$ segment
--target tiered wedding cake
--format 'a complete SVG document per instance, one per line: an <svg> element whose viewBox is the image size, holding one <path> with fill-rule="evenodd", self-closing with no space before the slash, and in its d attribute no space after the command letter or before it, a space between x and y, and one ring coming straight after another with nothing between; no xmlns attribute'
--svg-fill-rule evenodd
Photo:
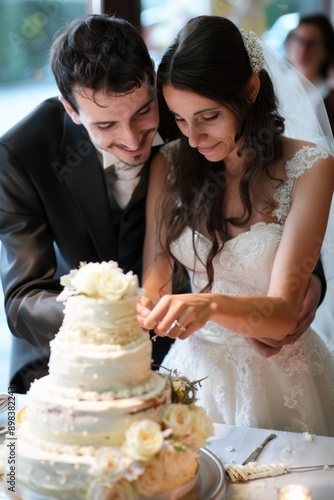
<svg viewBox="0 0 334 500"><path fill-rule="evenodd" d="M195 405L194 391L197 385L174 373L167 377L151 370L151 341L149 335L140 329L136 317L136 302L141 293L136 276L123 273L115 262L83 264L60 281L66 287L58 299L65 301L65 313L62 327L51 344L50 375L34 382L28 394L27 417L18 431L18 483L21 490L28 489L44 498L101 500L147 498L161 498L162 493L174 489L171 497L167 492L162 498L180 498L194 486L199 462L199 449L213 432L211 422L202 408Z"/></svg>

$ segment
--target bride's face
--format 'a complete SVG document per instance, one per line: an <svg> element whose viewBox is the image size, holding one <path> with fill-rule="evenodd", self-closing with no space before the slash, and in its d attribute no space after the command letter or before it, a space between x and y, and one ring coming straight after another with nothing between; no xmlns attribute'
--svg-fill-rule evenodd
<svg viewBox="0 0 334 500"><path fill-rule="evenodd" d="M190 91L176 89L170 85L166 85L163 89L163 93L167 104L170 110L174 115L178 126L181 131L188 139L190 146L195 148L211 162L216 162L225 159L234 152L237 148L235 140L238 130L238 123L235 115L227 108L212 100Z"/></svg>

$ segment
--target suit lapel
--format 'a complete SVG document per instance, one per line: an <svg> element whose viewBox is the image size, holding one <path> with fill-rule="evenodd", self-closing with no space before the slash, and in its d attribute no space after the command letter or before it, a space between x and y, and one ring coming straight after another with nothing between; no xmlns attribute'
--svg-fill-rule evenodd
<svg viewBox="0 0 334 500"><path fill-rule="evenodd" d="M80 126L73 127L73 123L69 123L70 118L65 117L65 130L61 150L67 153L63 156L61 165L62 175L61 179L66 185L70 195L74 200L80 215L86 226L87 230L90 235L100 260L116 260L117 255L114 240L112 226L112 220L103 171L94 147L89 139L84 127Z"/></svg>
<svg viewBox="0 0 334 500"><path fill-rule="evenodd" d="M60 182L64 182L77 207L79 214L86 226L88 232L96 249L97 254L100 260L117 260L117 251L115 238L113 232L113 220L103 170L93 146L84 127L78 125L74 126L72 120L65 113L64 136L59 150L66 153L60 157L57 170ZM149 173L149 166L152 158L160 147L153 147L151 155L141 174L141 178L125 211L132 207L134 203L146 196Z"/></svg>

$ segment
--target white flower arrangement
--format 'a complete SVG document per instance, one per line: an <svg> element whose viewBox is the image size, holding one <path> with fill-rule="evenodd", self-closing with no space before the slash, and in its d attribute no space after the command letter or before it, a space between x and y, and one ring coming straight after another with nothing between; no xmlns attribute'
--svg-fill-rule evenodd
<svg viewBox="0 0 334 500"><path fill-rule="evenodd" d="M179 403L177 394L170 404L165 407L162 425L151 419L145 419L133 423L127 430L124 442L120 449L103 447L95 455L95 465L89 470L94 479L90 489L91 497L95 498L92 493L96 494L96 498L116 498L115 494L124 489L127 482L127 499L134 499L144 496L151 496L180 486L193 479L197 471L198 465L197 457L198 449L205 445L207 438L213 435L213 424L203 408L194 404L195 398L189 403ZM190 382L173 370L169 378L173 385L173 376L177 382L177 387L181 388L179 384L181 378L183 388L179 394L183 397L188 387L194 388L198 382ZM101 497L97 496L100 490Z"/></svg>
<svg viewBox="0 0 334 500"><path fill-rule="evenodd" d="M142 290L139 288L138 277L131 272L125 274L121 268L119 268L117 263L113 261L108 262L94 263L89 263L81 262L78 269L71 270L69 274L61 277L60 282L64 287L64 291L59 295L58 300L62 301L66 300L69 296L83 294L89 297L102 299L110 301L116 301L122 299L130 299L140 297Z"/></svg>

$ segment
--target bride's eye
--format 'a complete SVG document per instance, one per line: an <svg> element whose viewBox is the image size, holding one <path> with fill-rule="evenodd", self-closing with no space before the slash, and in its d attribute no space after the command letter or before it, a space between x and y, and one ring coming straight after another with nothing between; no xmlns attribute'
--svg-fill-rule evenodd
<svg viewBox="0 0 334 500"><path fill-rule="evenodd" d="M211 115L202 116L202 119L205 121L212 121L216 119L219 115L219 113L218 112Z"/></svg>

